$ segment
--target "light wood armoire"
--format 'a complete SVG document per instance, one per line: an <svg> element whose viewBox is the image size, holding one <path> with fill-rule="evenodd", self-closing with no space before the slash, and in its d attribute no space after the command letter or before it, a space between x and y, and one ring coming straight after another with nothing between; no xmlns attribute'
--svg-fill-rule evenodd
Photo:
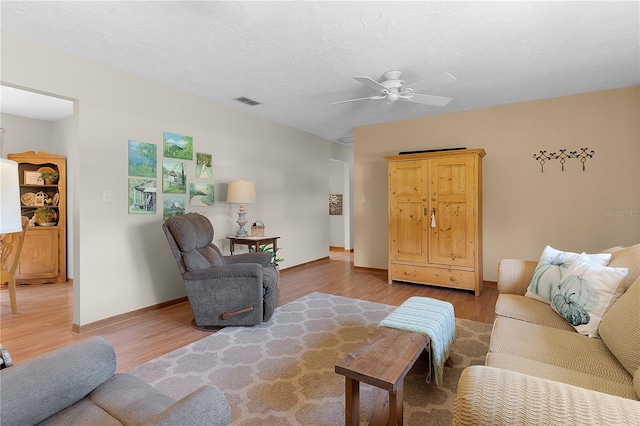
<svg viewBox="0 0 640 426"><path fill-rule="evenodd" d="M390 285L394 280L469 290L473 290L476 296L480 295L483 286L482 265L482 159L486 153L483 149L464 149L384 157L388 162L388 205L389 261L388 278Z"/></svg>

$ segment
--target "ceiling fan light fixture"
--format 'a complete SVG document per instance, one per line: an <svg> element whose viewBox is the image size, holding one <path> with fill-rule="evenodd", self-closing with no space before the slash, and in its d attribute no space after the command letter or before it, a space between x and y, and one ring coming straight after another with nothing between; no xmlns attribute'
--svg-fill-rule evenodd
<svg viewBox="0 0 640 426"><path fill-rule="evenodd" d="M394 70L392 71L387 71L384 75L385 80L380 82L366 76L354 76L353 78L359 82L369 87L378 91L378 95L335 102L330 105L342 104L356 101L378 99L384 99L387 105L393 104L399 99L409 102L442 107L446 105L452 99L448 97L420 94L416 93L418 92L454 82L458 80L449 73L444 73L426 80L419 81L411 84L412 87L407 87L405 81L401 80L402 72Z"/></svg>

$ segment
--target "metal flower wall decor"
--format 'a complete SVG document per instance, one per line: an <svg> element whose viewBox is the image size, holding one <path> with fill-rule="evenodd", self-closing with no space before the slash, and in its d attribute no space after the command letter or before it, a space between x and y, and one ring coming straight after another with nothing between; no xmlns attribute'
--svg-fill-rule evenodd
<svg viewBox="0 0 640 426"><path fill-rule="evenodd" d="M586 170L585 164L588 158L593 158L595 151L593 150L589 151L587 147L581 149L578 151L569 151L568 154L566 149L559 149L557 153L553 152L547 153L547 150L541 150L539 154L534 154L533 158L539 162L541 167L541 172L544 172L544 166L547 160L559 160L563 171L567 159L579 159L582 164L582 171Z"/></svg>

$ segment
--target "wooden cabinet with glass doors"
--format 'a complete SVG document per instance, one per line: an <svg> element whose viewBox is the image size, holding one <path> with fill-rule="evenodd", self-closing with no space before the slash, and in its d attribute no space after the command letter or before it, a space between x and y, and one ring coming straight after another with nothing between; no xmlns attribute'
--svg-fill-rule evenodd
<svg viewBox="0 0 640 426"><path fill-rule="evenodd" d="M66 258L66 161L64 156L46 153L29 151L24 153L8 154L8 159L18 162L21 208L22 215L30 219L16 274L16 283L62 283L67 281Z"/></svg>
<svg viewBox="0 0 640 426"><path fill-rule="evenodd" d="M388 161L389 284L394 280L471 290L478 296L482 290L482 176L481 161L485 154L483 149L465 149L385 157Z"/></svg>

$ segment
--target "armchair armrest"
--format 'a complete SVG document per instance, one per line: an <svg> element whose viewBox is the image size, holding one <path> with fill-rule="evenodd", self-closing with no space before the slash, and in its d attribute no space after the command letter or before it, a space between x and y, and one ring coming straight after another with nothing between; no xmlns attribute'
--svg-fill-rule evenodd
<svg viewBox="0 0 640 426"><path fill-rule="evenodd" d="M473 366L465 369L459 379L454 407L453 425L489 425L493 426L521 424L567 425L640 424L640 401L633 400L594 391L554 381L487 366Z"/></svg>
<svg viewBox="0 0 640 426"><path fill-rule="evenodd" d="M199 270L188 271L183 274L183 279L190 281L197 280L220 279L244 277L261 277L263 267L261 265L254 263L239 263L230 265L220 266Z"/></svg>
<svg viewBox="0 0 640 426"><path fill-rule="evenodd" d="M165 426L182 425L190 425L225 426L230 423L230 407L224 395L218 388L211 386L203 386L176 402L149 421L145 425Z"/></svg>
<svg viewBox="0 0 640 426"><path fill-rule="evenodd" d="M272 254L267 252L250 252L248 253L244 253L233 255L223 256L227 265L241 263L257 263L265 267L271 266Z"/></svg>
<svg viewBox="0 0 640 426"><path fill-rule="evenodd" d="M513 259L502 259L499 263L498 270L497 287L500 294L511 294L524 295L530 282L538 262L537 261Z"/></svg>

